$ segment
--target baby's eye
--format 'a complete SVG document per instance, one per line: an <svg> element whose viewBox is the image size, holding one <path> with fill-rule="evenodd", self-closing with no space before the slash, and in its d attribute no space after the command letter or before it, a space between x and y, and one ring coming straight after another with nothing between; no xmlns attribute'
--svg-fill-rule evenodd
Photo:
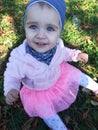
<svg viewBox="0 0 98 130"><path fill-rule="evenodd" d="M37 27L36 25L31 25L30 28L34 30L38 28Z"/></svg>
<svg viewBox="0 0 98 130"><path fill-rule="evenodd" d="M56 30L52 27L47 27L47 30L49 31L53 31Z"/></svg>

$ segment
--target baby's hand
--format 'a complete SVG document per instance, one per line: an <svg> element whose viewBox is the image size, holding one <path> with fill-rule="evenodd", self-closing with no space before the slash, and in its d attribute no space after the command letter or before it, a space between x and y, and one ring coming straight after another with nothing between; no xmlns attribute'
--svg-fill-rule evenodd
<svg viewBox="0 0 98 130"><path fill-rule="evenodd" d="M13 105L14 102L17 101L18 97L19 99L19 94L18 96L19 92L17 90L13 89L11 91L10 90L6 96L5 100L7 104L12 105Z"/></svg>
<svg viewBox="0 0 98 130"><path fill-rule="evenodd" d="M82 62L86 62L84 63L88 62L88 54L86 53L79 53L77 57L77 60Z"/></svg>

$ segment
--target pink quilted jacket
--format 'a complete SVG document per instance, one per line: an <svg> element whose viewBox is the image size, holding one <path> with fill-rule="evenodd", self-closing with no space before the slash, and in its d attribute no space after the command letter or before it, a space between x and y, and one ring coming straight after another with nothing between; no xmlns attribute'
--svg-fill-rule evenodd
<svg viewBox="0 0 98 130"><path fill-rule="evenodd" d="M82 52L80 50L70 49L66 47L65 48L63 42L60 38L59 40L59 44L58 44L56 52L50 64L51 65L48 65L37 60L32 56L30 54L26 53L25 48L26 40L24 40L23 44L22 44L18 47L14 49L11 53L10 57L9 58L9 62L7 63L7 67L4 74L4 94L6 95L11 89L15 89L19 91L20 90L21 82L24 86L25 85L32 89L41 90L48 88L55 83L58 78L60 75L60 64L65 61L65 62L70 61L77 61L76 58L78 54L78 53Z"/></svg>

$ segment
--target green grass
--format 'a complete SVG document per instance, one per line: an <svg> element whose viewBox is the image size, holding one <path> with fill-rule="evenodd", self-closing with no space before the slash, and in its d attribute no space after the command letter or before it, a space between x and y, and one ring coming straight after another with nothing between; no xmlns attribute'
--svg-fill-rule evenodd
<svg viewBox="0 0 98 130"><path fill-rule="evenodd" d="M67 4L67 14L65 24L64 30L62 36L63 40L68 43L67 46L69 43L75 47L77 47L82 50L83 50L89 54L89 61L87 65L85 67L83 64L83 69L87 71L87 73L91 75L93 78L98 77L98 43L98 5L98 1L96 0L90 0L86 1L82 0L66 0ZM80 65L81 67L81 64Z"/></svg>
<svg viewBox="0 0 98 130"><path fill-rule="evenodd" d="M24 9L28 0L12 0L14 1L6 0L1 0L0 3L0 12L1 10L0 17L0 35L1 33L0 40L0 47L4 47L3 48L7 47L7 51L1 51L0 49L0 64L3 60L3 62L0 66L0 105L1 107L0 112L2 112L2 116L0 119L0 129L7 130L23 130L29 130L35 128L35 130L48 130L47 126L44 124L42 120L38 118L32 124L32 121L26 114L23 109L21 105L15 106L15 105L12 107L5 104L3 93L3 72L5 69L5 64L7 60L9 52L16 46L18 46L23 40L25 38L23 26L23 19ZM70 46L76 48L82 49L83 50L89 54L89 62L86 64L80 63L76 63L75 65L80 68L87 73L93 78L97 81L98 81L98 0L66 0L67 5L67 9L66 18L64 29L61 36L64 41L66 46ZM67 110L60 113L59 113L64 122L73 130L98 130L98 107L92 105L91 102L91 98L93 97L91 93L87 94L83 92L80 90L78 94L77 99L73 105ZM2 56L3 54L4 52L4 56Z"/></svg>

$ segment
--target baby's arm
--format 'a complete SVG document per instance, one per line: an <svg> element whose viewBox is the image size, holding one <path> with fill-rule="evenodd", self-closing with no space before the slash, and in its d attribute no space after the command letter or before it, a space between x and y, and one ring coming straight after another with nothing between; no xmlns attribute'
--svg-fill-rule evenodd
<svg viewBox="0 0 98 130"><path fill-rule="evenodd" d="M14 65L10 65L12 64L10 62L9 65L8 65L6 70L4 74L4 90L5 100L7 104L12 105L18 98L19 91L20 87L20 80L16 77L13 76L15 75L14 72L16 68L14 68L14 71L12 66ZM10 69L11 67L12 69L11 71Z"/></svg>
<svg viewBox="0 0 98 130"><path fill-rule="evenodd" d="M88 54L86 53L82 53L80 50L72 49L65 47L65 60L68 61L79 62L77 61L83 62L87 62L88 60Z"/></svg>
<svg viewBox="0 0 98 130"><path fill-rule="evenodd" d="M20 69L22 68L19 68L19 64L17 63L17 59L15 57L11 56L9 59L9 62L7 64L6 71L5 69L4 76L4 92L6 103L12 105L14 101L15 102L18 98L18 94L20 89L21 83L21 78Z"/></svg>

